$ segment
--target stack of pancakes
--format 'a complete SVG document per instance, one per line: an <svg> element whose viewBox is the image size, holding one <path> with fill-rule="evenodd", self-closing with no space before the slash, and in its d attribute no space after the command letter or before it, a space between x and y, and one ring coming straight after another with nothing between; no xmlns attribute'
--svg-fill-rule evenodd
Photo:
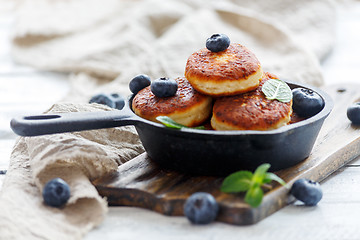
<svg viewBox="0 0 360 240"><path fill-rule="evenodd" d="M263 72L260 63L254 54L244 46L240 44L231 44L226 50L219 52L212 52L205 48L194 53L188 58L185 71L185 77L179 77L175 79L178 83L178 89L175 95L170 97L162 98L157 97L151 92L150 87L146 87L137 93L132 102L132 108L136 114L148 120L155 121L157 116L167 116L179 123L189 127L193 127L202 124L211 118L211 127L215 130L268 130L278 128L289 123L292 112L292 101L286 103L275 100L270 100L265 97L261 90L262 85L269 79L273 79L277 78L275 75Z"/></svg>

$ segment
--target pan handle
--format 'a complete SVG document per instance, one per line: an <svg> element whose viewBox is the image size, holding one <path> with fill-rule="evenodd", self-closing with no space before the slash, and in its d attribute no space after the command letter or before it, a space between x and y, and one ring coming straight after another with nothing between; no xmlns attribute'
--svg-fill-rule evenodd
<svg viewBox="0 0 360 240"><path fill-rule="evenodd" d="M127 125L135 125L140 121L132 111L125 106L122 110L91 112L80 112L44 114L38 115L17 117L12 119L10 123L11 129L17 134L21 136L36 136L48 134L70 132L77 131L98 129L105 128L109 128Z"/></svg>

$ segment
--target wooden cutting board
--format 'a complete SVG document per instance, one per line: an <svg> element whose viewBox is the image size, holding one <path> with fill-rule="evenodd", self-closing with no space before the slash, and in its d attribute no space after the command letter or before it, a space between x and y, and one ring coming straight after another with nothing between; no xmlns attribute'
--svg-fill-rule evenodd
<svg viewBox="0 0 360 240"><path fill-rule="evenodd" d="M289 190L276 183L272 183L270 188L266 190L262 204L257 208L252 208L244 202L244 194L226 194L219 191L223 178L199 176L194 177L163 169L158 166L150 160L146 152L119 167L117 172L93 181L100 195L107 197L109 205L132 206L146 208L167 215L178 216L183 214L183 205L186 199L194 192L202 191L211 193L219 203L220 209L217 221L240 225L253 224L270 215L295 200L288 194ZM304 162L287 169L275 172L280 177L290 185L299 178L307 178L317 181L322 181L332 173L360 155L360 127L355 126L347 119L346 112L347 107L355 101L360 101L360 85L344 85L340 86L330 86L323 89L334 99L334 109L324 123L311 154Z"/></svg>

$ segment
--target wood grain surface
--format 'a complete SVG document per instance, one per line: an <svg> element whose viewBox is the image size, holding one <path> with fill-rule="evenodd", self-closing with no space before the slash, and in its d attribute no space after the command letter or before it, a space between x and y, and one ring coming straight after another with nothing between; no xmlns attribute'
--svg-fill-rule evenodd
<svg viewBox="0 0 360 240"><path fill-rule="evenodd" d="M223 178L198 176L194 177L163 169L154 164L145 153L118 167L117 173L97 179L93 182L101 195L107 197L109 205L130 206L146 208L167 215L183 215L183 205L186 199L194 192L202 191L211 193L216 199L220 205L220 210L217 221L238 225L246 225L253 224L270 215L293 201L293 197L288 194L289 190L273 182L270 189L266 189L262 204L257 208L252 208L243 201L244 194L226 194L219 191ZM359 85L337 85L329 86L323 89L334 99L334 109L326 120L320 132L311 154L306 160L297 165L290 168L275 172L280 177L290 185L299 178L307 178L317 181L321 181L338 169L360 155L360 128L351 124L346 115L346 109L353 101L360 101Z"/></svg>

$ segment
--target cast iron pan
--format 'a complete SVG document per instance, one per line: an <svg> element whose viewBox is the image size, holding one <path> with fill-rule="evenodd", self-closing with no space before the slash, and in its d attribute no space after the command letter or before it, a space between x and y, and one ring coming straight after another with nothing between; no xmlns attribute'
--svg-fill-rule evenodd
<svg viewBox="0 0 360 240"><path fill-rule="evenodd" d="M270 163L272 171L288 168L306 159L310 153L323 122L330 112L333 106L331 98L325 93L318 89L308 86L287 82L291 88L302 87L308 88L318 93L324 100L325 106L319 113L305 120L270 131L223 131L188 129L179 130L168 128L160 124L143 119L134 114L131 109L131 97L122 110L82 113L47 114L14 118L11 122L11 128L17 134L23 136L34 136L48 134L96 129L107 128L129 125L134 125L145 149L150 158L161 166L189 174L223 176L241 169L253 170L262 163Z"/></svg>

